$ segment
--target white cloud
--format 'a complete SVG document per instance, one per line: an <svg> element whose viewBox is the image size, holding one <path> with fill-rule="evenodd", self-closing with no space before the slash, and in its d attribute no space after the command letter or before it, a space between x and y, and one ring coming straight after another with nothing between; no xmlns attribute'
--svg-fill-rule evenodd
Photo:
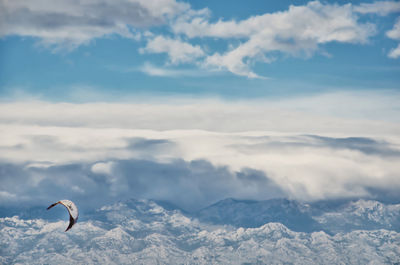
<svg viewBox="0 0 400 265"><path fill-rule="evenodd" d="M177 33L182 33L191 38L198 37L239 38L248 38L261 32L267 35L284 38L292 37L298 39L302 36L305 39L316 39L319 43L332 41L353 42L365 42L370 34L369 30L374 30L371 25L365 24L358 24L357 18L352 11L352 5L322 4L318 1L313 1L304 6L290 6L287 11L272 13L256 16L240 21L224 21L220 20L214 23L208 23L208 16L195 16L187 20L179 19L173 26L173 30Z"/></svg>
<svg viewBox="0 0 400 265"><path fill-rule="evenodd" d="M390 38L396 40L400 40L400 20L399 18L393 28L390 31L386 32L386 35ZM390 58L394 58L395 59L399 57L400 57L400 43L398 46L390 51L388 55Z"/></svg>
<svg viewBox="0 0 400 265"><path fill-rule="evenodd" d="M141 68L140 70L144 73L151 76L171 77L174 77L181 76L182 73L180 71L176 70L168 69L155 66L149 63L145 63Z"/></svg>
<svg viewBox="0 0 400 265"><path fill-rule="evenodd" d="M400 44L395 48L393 49L389 52L388 57L395 59L399 57L400 57Z"/></svg>
<svg viewBox="0 0 400 265"><path fill-rule="evenodd" d="M176 33L184 34L190 38L199 37L237 38L245 41L235 48L223 54L217 53L208 57L205 62L206 66L211 67L224 68L235 74L253 78L259 76L251 71L251 64L256 60L268 61L272 60L270 53L277 51L294 56L310 56L319 49L319 45L330 42L359 43L366 43L369 37L375 34L375 26L367 23L363 24L358 22L358 18L353 12L351 5L323 4L315 0L304 6L292 6L286 11L254 16L242 21L220 21L210 24L206 18L196 17L190 20L177 20L173 28Z"/></svg>
<svg viewBox="0 0 400 265"><path fill-rule="evenodd" d="M351 4L340 5L336 4L323 4L316 0L303 6L292 6L286 11L265 14L238 21L227 21L219 20L214 23L209 22L210 14L209 9L194 10L186 3L173 0L152 1L136 0L103 0L99 1L85 0L76 0L73 4L66 0L56 1L44 0L34 1L23 0L19 1L0 1L0 36L17 35L37 38L44 45L57 49L73 49L94 39L116 34L126 38L140 39L144 36L149 39L147 46L139 50L143 53L168 53L170 64L194 63L209 69L227 70L235 74L252 78L261 78L251 68L256 61L270 62L276 59L271 55L276 52L292 56L310 56L319 51L321 45L328 42L365 43L371 35L376 34L374 25L367 23L359 23L355 10L360 14L368 12L376 7L383 12L397 8L398 3L386 2L362 5L353 8ZM196 37L204 38L209 37L224 39L239 39L242 43L227 51L215 51L203 61L199 62L206 54L201 46L181 40L180 33L192 39ZM146 29L161 25L170 26L176 35L170 38L159 36L155 36ZM393 50L392 57L397 54Z"/></svg>
<svg viewBox="0 0 400 265"><path fill-rule="evenodd" d="M258 55L263 57L262 53L257 49L252 49L253 47L248 47L240 46L234 50L223 55L216 53L211 56L208 56L203 64L203 68L208 68L222 70L227 70L234 74L242 76L246 76L249 78L267 78L254 73L248 63L243 61L245 57L249 57L254 58Z"/></svg>
<svg viewBox="0 0 400 265"><path fill-rule="evenodd" d="M33 197L44 200L53 196L90 198L100 204L114 198L125 199L131 196L168 200L187 207L202 207L214 201L228 197L259 199L266 199L284 194L291 198L307 200L349 197L375 196L371 188L392 192L400 188L400 183L396 173L400 170L400 153L398 136L370 138L341 138L265 132L219 133L190 130L170 131L130 130L126 129L107 129L22 126L18 127L2 125L1 129L6 137L12 134L18 142L24 143L27 138L32 140L18 148L10 149L0 154L0 160L8 163L0 163L1 185L8 192L0 200L29 200ZM53 165L47 168L20 168L27 161L51 161ZM28 135L39 134L55 139L54 143L42 144L49 141ZM142 139L132 146L128 139ZM16 195L11 198L8 193ZM40 176L39 183L36 176Z"/></svg>
<svg viewBox="0 0 400 265"><path fill-rule="evenodd" d="M382 16L387 15L391 13L400 13L400 2L396 1L397 2L391 1L378 1L380 2L366 3L362 3L358 6L355 6L354 9L357 13L366 14L370 13L375 14ZM387 37L396 40L400 40L400 20L398 19L392 30L386 32ZM388 57L395 59L400 57L400 44L389 52Z"/></svg>
<svg viewBox="0 0 400 265"><path fill-rule="evenodd" d="M220 74L220 71L208 71L205 69L197 69L193 67L181 67L173 65L163 65L161 66L155 65L147 61L142 65L138 67L120 67L112 65L107 67L107 69L118 72L123 73L141 72L145 74L150 76L167 77L171 78L180 77L200 77ZM79 98L82 98L81 95L86 96L84 92L87 94L87 90L84 86L85 91L81 93L82 92L76 89L71 97L78 102L80 101ZM88 98L97 98L100 102L99 94L93 94ZM21 97L30 97L28 95L21 94ZM104 95L105 99L109 99L108 95ZM79 95L75 97L74 95Z"/></svg>
<svg viewBox="0 0 400 265"><path fill-rule="evenodd" d="M387 36L392 39L399 40L400 40L400 19L398 19L398 20L394 26L393 29L387 32L386 33Z"/></svg>
<svg viewBox="0 0 400 265"><path fill-rule="evenodd" d="M30 0L12 1L0 1L0 36L15 35L39 38L42 44L59 48L63 48L72 49L80 45L88 43L92 39L106 36L112 34L117 34L127 38L136 38L141 35L135 29L156 25L165 24L168 19L191 8L188 4L171 0L152 1L134 0L103 0L99 1L85 0L79 0L72 2L67 0L63 0L55 2L50 0L28 1Z"/></svg>
<svg viewBox="0 0 400 265"><path fill-rule="evenodd" d="M135 71L139 71L151 76L168 77L197 77L209 75L214 74L211 72L202 70L182 69L173 68L167 67L159 67L147 62L138 69L139 70L135 69Z"/></svg>
<svg viewBox="0 0 400 265"><path fill-rule="evenodd" d="M168 53L169 59L172 64L187 63L192 62L199 58L204 56L205 54L201 47L197 45L192 45L179 39L173 39L161 36L157 36L149 40L145 48L140 49L140 53Z"/></svg>
<svg viewBox="0 0 400 265"><path fill-rule="evenodd" d="M110 175L112 171L112 168L114 163L112 162L98 162L91 167L91 171L94 173L99 174L103 174Z"/></svg>
<svg viewBox="0 0 400 265"><path fill-rule="evenodd" d="M291 98L254 100L230 102L214 100L198 100L161 98L152 100L146 100L147 103L136 102L126 103L91 103L81 104L63 103L55 104L44 102L24 102L4 103L0 104L0 122L4 124L25 124L45 126L55 126L78 127L82 126L135 129L166 130L184 129L189 130L196 129L212 131L227 132L253 131L257 130L296 133L339 133L337 132L360 134L368 132L374 135L393 131L396 127L400 116L398 108L400 96L398 92L391 90L383 90L379 92L367 91L330 93ZM271 112L275 115L265 115Z"/></svg>
<svg viewBox="0 0 400 265"><path fill-rule="evenodd" d="M276 60L276 52L286 55L308 57L320 51L321 45L330 42L355 43L365 44L375 32L375 26L369 23L358 22L358 15L374 12L382 15L400 10L398 2L378 2L370 4L362 4L358 6L333 4L324 4L314 0L302 6L290 6L288 10L255 16L239 21L232 20L228 21L220 20L214 23L209 21L211 12L207 8L199 10L191 9L190 4L173 0L150 1L140 0L103 0L99 1L87 0L76 0L73 4L66 0L56 1L45 0L31 1L27 0L15 1L3 0L0 4L0 36L18 35L37 38L41 44L56 49L73 49L94 39L116 34L125 38L140 39L144 37L149 39L146 46L138 51L145 53L167 53L171 64L192 63L213 70L227 70L237 75L253 78L263 78L252 70L254 63L259 62L268 63ZM241 43L226 50L211 50L208 57L203 48L188 41L182 41L182 34L190 38L214 38L227 40L238 39ZM159 25L170 27L175 35L170 38L155 35L148 30ZM397 57L398 51L397 48L390 53L389 57ZM157 75L175 75L171 73L158 73Z"/></svg>
<svg viewBox="0 0 400 265"><path fill-rule="evenodd" d="M370 13L377 14L383 16L388 15L386 14L400 12L400 2L392 1L376 1L378 2L368 3L362 3L359 5L354 7L355 11L362 14L366 14Z"/></svg>
<svg viewBox="0 0 400 265"><path fill-rule="evenodd" d="M16 199L17 196L15 194L5 191L0 190L0 201L5 201L12 200Z"/></svg>
<svg viewBox="0 0 400 265"><path fill-rule="evenodd" d="M11 200L23 195L27 198L40 194L64 196L87 196L91 194L103 194L105 199L132 196L132 188L143 197L184 201L188 204L199 204L231 196L245 198L264 199L270 196L269 181L275 184L290 197L304 199L317 199L353 196L372 196L370 189L375 188L386 191L400 188L398 177L400 152L399 98L394 91L381 92L345 93L284 100L231 102L209 101L180 101L121 104L96 103L78 104L34 102L0 103L0 160L2 164L0 182L3 189L2 198Z"/></svg>

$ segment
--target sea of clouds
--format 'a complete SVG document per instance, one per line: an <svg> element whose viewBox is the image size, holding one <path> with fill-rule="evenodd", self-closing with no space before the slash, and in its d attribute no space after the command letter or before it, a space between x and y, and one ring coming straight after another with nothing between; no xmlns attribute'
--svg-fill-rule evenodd
<svg viewBox="0 0 400 265"><path fill-rule="evenodd" d="M349 118L344 118L341 113L329 116L311 111L298 111L308 101L310 110L319 106L316 102L325 98L321 96L313 99L299 100L297 109L286 102L281 104L291 108L280 108L276 103L253 104L246 102L199 101L193 104L187 101L140 103L49 103L36 101L5 103L0 105L0 128L2 135L0 142L0 166L1 178L0 201L3 205L26 204L35 205L57 200L61 197L81 201L84 207L100 206L120 199L139 198L168 200L186 209L197 209L228 197L262 200L282 197L306 201L343 198L367 198L397 202L399 186L400 128L394 115L393 100L386 98L387 105L378 110L388 119L363 119L358 116L363 109L355 105ZM376 98L378 102L385 101L381 98Z"/></svg>

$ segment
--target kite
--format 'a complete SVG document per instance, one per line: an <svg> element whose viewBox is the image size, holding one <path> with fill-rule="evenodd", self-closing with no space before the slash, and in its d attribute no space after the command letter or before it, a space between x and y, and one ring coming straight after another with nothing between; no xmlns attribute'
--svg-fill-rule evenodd
<svg viewBox="0 0 400 265"><path fill-rule="evenodd" d="M69 225L65 231L65 232L72 228L73 225L77 222L78 218L78 209L77 207L72 201L68 200L61 200L51 205L47 208L47 210L51 209L53 207L58 204L61 204L66 207L69 213L70 219Z"/></svg>

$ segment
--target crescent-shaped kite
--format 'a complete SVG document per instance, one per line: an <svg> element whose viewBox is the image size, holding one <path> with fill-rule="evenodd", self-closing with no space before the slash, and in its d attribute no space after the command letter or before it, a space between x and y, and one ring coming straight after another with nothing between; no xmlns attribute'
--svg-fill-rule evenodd
<svg viewBox="0 0 400 265"><path fill-rule="evenodd" d="M51 209L53 207L58 204L61 204L66 207L69 213L70 219L69 225L65 231L65 232L72 228L73 225L77 222L79 213L78 214L78 209L77 207L72 201L68 200L61 200L51 205L47 208L47 210Z"/></svg>

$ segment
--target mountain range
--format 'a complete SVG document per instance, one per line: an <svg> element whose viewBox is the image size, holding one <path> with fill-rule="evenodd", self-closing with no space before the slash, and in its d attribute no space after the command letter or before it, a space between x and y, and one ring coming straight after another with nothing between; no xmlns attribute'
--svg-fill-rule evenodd
<svg viewBox="0 0 400 265"><path fill-rule="evenodd" d="M69 232L63 232L67 226L67 219L49 218L52 214L44 210L41 217L38 208L30 211L30 218L27 213L13 216L5 216L6 210L1 211L0 226L0 264L395 264L400 262L400 204L387 204L370 200L340 201L330 201L311 203L305 203L284 199L257 201L226 199L194 212L184 211L169 203L150 200L137 200L133 199L102 207L92 212L81 213L80 220Z"/></svg>

